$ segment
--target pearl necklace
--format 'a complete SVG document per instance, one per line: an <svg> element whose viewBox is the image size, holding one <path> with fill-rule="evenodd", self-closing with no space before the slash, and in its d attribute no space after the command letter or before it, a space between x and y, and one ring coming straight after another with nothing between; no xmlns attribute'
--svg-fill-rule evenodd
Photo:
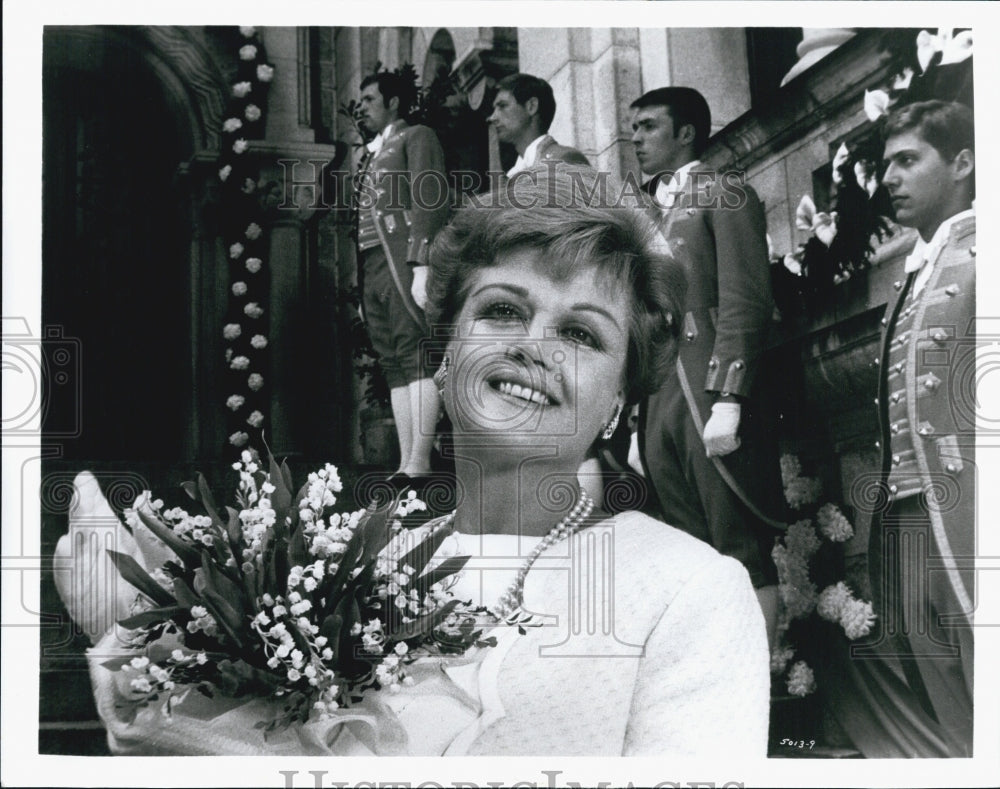
<svg viewBox="0 0 1000 789"><path fill-rule="evenodd" d="M538 557L547 549L572 535L590 515L594 507L594 502L587 492L581 488L579 498L570 512L548 532L527 558L518 571L514 580L497 604L488 610L500 620L512 623L520 620L519 612L523 603L524 584L527 576ZM453 510L437 528L446 528L453 523L456 514Z"/></svg>

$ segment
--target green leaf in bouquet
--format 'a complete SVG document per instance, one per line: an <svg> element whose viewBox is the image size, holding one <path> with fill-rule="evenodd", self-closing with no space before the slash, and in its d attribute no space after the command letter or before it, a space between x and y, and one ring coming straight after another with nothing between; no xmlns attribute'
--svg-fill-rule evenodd
<svg viewBox="0 0 1000 789"><path fill-rule="evenodd" d="M439 528L412 549L398 560L398 568L407 565L415 569L415 575L420 575L446 538L450 533L448 529Z"/></svg>
<svg viewBox="0 0 1000 789"><path fill-rule="evenodd" d="M161 586L129 555L110 550L107 551L123 579L151 599L160 606L167 606L176 605L176 600L168 591Z"/></svg>
<svg viewBox="0 0 1000 789"><path fill-rule="evenodd" d="M166 621L178 619L189 619L188 610L179 606L164 606L162 607L148 609L140 613L125 619L119 620L118 624L127 629L136 629Z"/></svg>
<svg viewBox="0 0 1000 789"><path fill-rule="evenodd" d="M199 497L198 486L196 482L189 480L181 483L181 487L191 499L197 502L199 501Z"/></svg>
<svg viewBox="0 0 1000 789"><path fill-rule="evenodd" d="M198 489L201 497L200 501L206 512L215 524L223 527L223 522L219 514L213 495L203 474L199 472L197 476Z"/></svg>
<svg viewBox="0 0 1000 789"><path fill-rule="evenodd" d="M112 672L116 672L122 669L126 665L128 665L135 656L134 653L122 656L111 658L101 663L101 666Z"/></svg>
<svg viewBox="0 0 1000 789"><path fill-rule="evenodd" d="M202 599L204 605L225 633L240 650L245 646L239 632L243 623L237 612L226 601L213 591L206 589Z"/></svg>
<svg viewBox="0 0 1000 789"><path fill-rule="evenodd" d="M436 567L418 578L414 583L412 588L416 589L421 599L433 585L458 572L463 568L468 561L470 557L467 555L463 556L455 556L449 557Z"/></svg>
<svg viewBox="0 0 1000 789"><path fill-rule="evenodd" d="M268 589L274 589L279 594L283 594L285 590L290 567L288 559L288 540L283 538L273 540L270 558L267 563L269 576L268 581Z"/></svg>
<svg viewBox="0 0 1000 789"><path fill-rule="evenodd" d="M140 509L136 511L143 523L152 531L154 535L167 544L188 568L192 568L198 566L200 559L198 551L178 536L168 527L156 518L151 516Z"/></svg>
<svg viewBox="0 0 1000 789"><path fill-rule="evenodd" d="M327 601L324 611L326 613L334 611L339 604L344 594L345 586L350 578L350 574L357 565L364 546L364 534L360 524L346 545L345 551L340 557L338 570L332 576L328 576L321 585L318 591L317 598L326 597Z"/></svg>
<svg viewBox="0 0 1000 789"><path fill-rule="evenodd" d="M287 463L287 459L283 459L280 465L280 472L286 488L290 493L293 488L293 478L289 467Z"/></svg>
<svg viewBox="0 0 1000 789"><path fill-rule="evenodd" d="M400 627L387 634L389 641L402 641L417 637L426 636L446 618L460 602L453 599L434 611Z"/></svg>
<svg viewBox="0 0 1000 789"><path fill-rule="evenodd" d="M363 532L364 540L364 549L359 564L365 565L374 560L377 556L388 544L391 534L391 524L398 505L398 498L383 508L369 510L370 515L358 524L357 531Z"/></svg>
<svg viewBox="0 0 1000 789"><path fill-rule="evenodd" d="M327 639L327 646L333 651L333 657L329 662L332 666L337 664L340 651L340 639L344 621L342 617L336 614L332 614L325 617L320 626L320 630L319 634Z"/></svg>
<svg viewBox="0 0 1000 789"><path fill-rule="evenodd" d="M301 526L294 526L291 530L288 543L288 561L290 566L304 566L310 563L311 558L305 538L304 531Z"/></svg>
<svg viewBox="0 0 1000 789"><path fill-rule="evenodd" d="M239 512L231 506L227 506L226 509L228 518L226 526L226 531L232 550L238 561L241 558L240 553L242 546L242 527L239 516Z"/></svg>
<svg viewBox="0 0 1000 789"><path fill-rule="evenodd" d="M275 489L270 495L270 500L277 517L275 524L276 533L281 534L284 528L285 519L292 501L290 486L286 481L282 470L269 451L269 479Z"/></svg>
<svg viewBox="0 0 1000 789"><path fill-rule="evenodd" d="M197 605L201 605L202 601L189 584L185 578L174 578L173 588L177 603L186 608L189 609Z"/></svg>
<svg viewBox="0 0 1000 789"><path fill-rule="evenodd" d="M228 601L234 606L239 608L241 612L246 610L243 591L239 584L227 574L223 568L219 566L208 551L202 550L202 569L205 581L209 589Z"/></svg>

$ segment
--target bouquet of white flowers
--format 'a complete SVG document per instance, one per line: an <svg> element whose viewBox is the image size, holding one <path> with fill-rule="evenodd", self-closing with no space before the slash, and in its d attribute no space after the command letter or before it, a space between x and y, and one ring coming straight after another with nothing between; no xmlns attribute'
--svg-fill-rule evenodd
<svg viewBox="0 0 1000 789"><path fill-rule="evenodd" d="M401 519L425 507L412 493L387 505L340 515L332 510L342 486L335 466L314 472L294 496L289 468L269 457L266 472L249 451L233 467L240 475L237 506L218 509L203 476L183 488L205 511L196 516L143 494L125 514L134 531L145 525L175 556L148 572L130 555L109 550L120 575L140 593L131 615L118 623L131 632L130 650L101 664L120 675L119 684L136 710L157 703L168 717L174 704L194 689L204 695L268 701L268 718L255 724L266 733L283 730L293 723L331 720L363 700L365 692L411 683L407 668L420 656L462 653L473 645L490 646L480 638L488 614L454 598L446 588L448 580L469 558L453 556L435 565L430 561L448 532L444 529L404 530Z"/></svg>

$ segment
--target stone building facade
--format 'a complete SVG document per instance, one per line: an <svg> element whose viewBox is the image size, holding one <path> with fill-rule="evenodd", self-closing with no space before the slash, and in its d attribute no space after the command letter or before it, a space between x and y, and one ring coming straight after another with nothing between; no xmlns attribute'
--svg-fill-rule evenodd
<svg viewBox="0 0 1000 789"><path fill-rule="evenodd" d="M452 76L468 136L456 155L478 170L500 170L505 156L486 122L495 81L517 71L541 76L553 86L558 106L551 132L559 142L582 150L594 166L619 178L639 172L630 141L630 103L648 89L689 84L705 94L713 113L713 137L705 159L712 167L741 169L765 203L769 236L777 253L791 252L807 236L794 225L800 196L828 190L833 153L866 126L862 93L888 79L875 30L700 28L268 28L257 30L274 70L262 134L248 144L264 189L274 194L268 219L270 345L268 439L275 454L345 465L365 463L362 392L354 374L347 292L356 276L348 210L331 198L342 190L343 176L323 177L323 166L349 171L358 137L339 107L358 96L361 79L379 63L390 69L411 62L426 85L441 73ZM202 469L227 455L222 333L230 263L219 229L217 160L240 40L235 27L68 27L47 29L44 41L45 182L43 248L43 322L79 339L85 361L80 403L54 402L54 419L80 417L80 429L61 445L62 465L120 469L158 463ZM865 275L833 288L820 313L775 323L775 353L785 390L783 444L823 477L829 495L846 502L855 479L876 464L874 411L875 353L880 318L913 235L897 232L876 254ZM60 729L61 722L88 717L84 679L54 652L42 690L50 699L81 700L47 710L49 752L73 752L80 728ZM848 547L848 555L861 553L867 537L862 531Z"/></svg>

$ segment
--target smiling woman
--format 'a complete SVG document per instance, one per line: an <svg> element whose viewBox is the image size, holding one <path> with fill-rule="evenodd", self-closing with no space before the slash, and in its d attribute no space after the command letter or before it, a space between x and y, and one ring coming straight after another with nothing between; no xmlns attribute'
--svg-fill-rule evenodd
<svg viewBox="0 0 1000 789"><path fill-rule="evenodd" d="M441 523L471 557L456 592L498 615L497 642L463 686L478 700L446 738L448 754L672 755L726 753L744 756L764 756L768 714L768 658L762 617L745 570L704 543L635 511L608 517L578 484L577 471L596 444L610 435L622 409L657 387L674 353L683 277L640 205L630 205L604 176L586 168L560 166L523 172L486 203L462 209L436 239L430 262L428 320L446 344L437 380L452 425L459 507Z"/></svg>

